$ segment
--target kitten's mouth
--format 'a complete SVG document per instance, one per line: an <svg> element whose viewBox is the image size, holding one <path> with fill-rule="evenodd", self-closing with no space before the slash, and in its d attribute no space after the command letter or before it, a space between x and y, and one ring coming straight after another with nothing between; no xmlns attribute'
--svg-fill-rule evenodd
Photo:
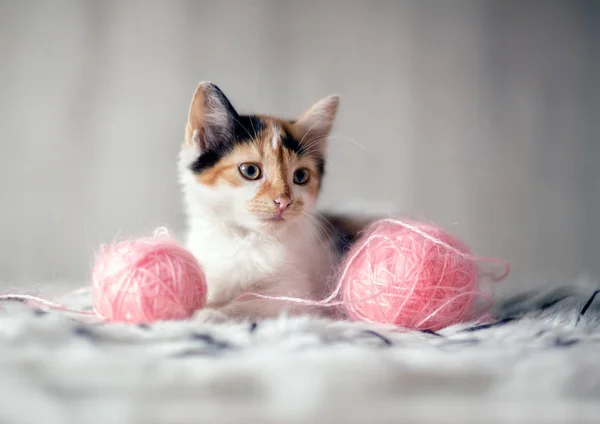
<svg viewBox="0 0 600 424"><path fill-rule="evenodd" d="M261 221L265 223L278 224L285 222L286 220L282 214L275 214L273 215L272 215L261 218Z"/></svg>
<svg viewBox="0 0 600 424"><path fill-rule="evenodd" d="M284 222L285 220L284 216L278 215L276 216L265 218L262 219L263 222L272 223L277 223Z"/></svg>

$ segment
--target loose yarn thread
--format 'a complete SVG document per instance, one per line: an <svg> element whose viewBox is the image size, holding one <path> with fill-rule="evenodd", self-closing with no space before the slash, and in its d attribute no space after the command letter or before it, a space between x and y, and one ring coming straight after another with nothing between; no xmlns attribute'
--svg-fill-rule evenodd
<svg viewBox="0 0 600 424"><path fill-rule="evenodd" d="M483 261L505 265L505 272L497 277L491 276L493 281L500 281L508 275L510 268L508 262L496 258L473 256L462 242L440 229L428 224L390 219L384 219L375 222L368 228L347 255L337 275L337 285L327 298L317 301L292 297L263 295L259 293L248 293L241 295L238 299L248 296L319 307L342 307L351 319L374 323L392 324L410 329L429 329L434 330L470 319L482 319L493 303L492 299L481 291L479 284L480 272L474 263ZM477 299L484 299L488 305L478 312L472 310Z"/></svg>
<svg viewBox="0 0 600 424"><path fill-rule="evenodd" d="M510 268L508 262L495 258L473 256L464 244L449 234L431 225L414 222L385 219L373 223L346 256L337 278L338 282L329 296L319 301L285 296L271 296L258 293L244 293L235 300L250 296L326 308L343 307L350 318L373 323L391 324L410 329L437 329L468 319L476 319L478 315L471 310L476 299L484 299L488 304L481 314L491 307L492 301L479 287L480 274L474 262L484 261L503 264L507 270L500 276L491 278L497 282L506 277ZM74 310L60 304L29 295L0 295L0 300L18 300L36 304L41 307L101 318L108 321L145 322L160 319L174 319L185 318L204 306L206 299L206 281L201 268L191 253L176 244L165 229L157 229L153 239L141 239L122 242L100 249L93 275L93 296L94 312Z"/></svg>
<svg viewBox="0 0 600 424"><path fill-rule="evenodd" d="M166 228L158 228L152 237L121 241L100 247L92 274L92 296L93 312L71 309L62 304L34 296L9 294L0 296L0 300L22 301L45 309L52 309L86 316L104 321L139 323L160 320L182 319L191 316L195 310L202 308L206 301L207 286L204 271L191 253L179 245Z"/></svg>

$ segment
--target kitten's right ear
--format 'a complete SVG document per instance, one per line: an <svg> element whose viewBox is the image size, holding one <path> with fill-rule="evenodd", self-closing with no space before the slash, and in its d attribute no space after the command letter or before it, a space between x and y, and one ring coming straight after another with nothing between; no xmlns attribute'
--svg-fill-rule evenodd
<svg viewBox="0 0 600 424"><path fill-rule="evenodd" d="M233 129L237 113L225 95L215 84L208 82L200 82L195 92L189 109L185 140L187 144L193 145L197 144L202 152L231 141L233 137Z"/></svg>

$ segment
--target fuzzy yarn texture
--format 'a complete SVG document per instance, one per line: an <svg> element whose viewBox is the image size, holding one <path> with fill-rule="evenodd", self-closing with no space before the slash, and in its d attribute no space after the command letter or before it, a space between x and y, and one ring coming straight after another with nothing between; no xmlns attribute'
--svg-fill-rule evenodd
<svg viewBox="0 0 600 424"><path fill-rule="evenodd" d="M134 323L145 323L161 320L183 319L189 317L198 309L205 307L207 287L204 271L193 255L179 244L166 230L158 229L153 237L126 240L110 245L101 246L92 273L92 300L95 312L106 321L116 321Z"/></svg>
<svg viewBox="0 0 600 424"><path fill-rule="evenodd" d="M519 293L515 298L495 302L494 321L487 324L462 323L436 332L398 331L391 326L300 317L271 319L257 322L209 324L192 320L162 321L147 325L80 322L80 315L54 310L46 312L16 301L0 301L0 421L4 424L42 423L131 424L321 424L342 423L411 424L597 423L600 418L600 296L590 297L599 286L595 283L541 292ZM91 309L89 290L60 300L74 310Z"/></svg>
<svg viewBox="0 0 600 424"><path fill-rule="evenodd" d="M474 318L476 314L474 310L475 302L481 298L489 299L481 290L479 284L479 271L476 263L480 258L473 257L464 243L446 231L427 223L383 219L372 224L349 252L342 267L340 283L346 311L353 320L375 323L393 324L410 329L425 329L436 330Z"/></svg>

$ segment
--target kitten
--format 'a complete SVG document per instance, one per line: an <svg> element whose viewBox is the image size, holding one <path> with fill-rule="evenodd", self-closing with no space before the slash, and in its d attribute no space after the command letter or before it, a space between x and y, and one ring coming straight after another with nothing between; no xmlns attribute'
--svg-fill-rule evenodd
<svg viewBox="0 0 600 424"><path fill-rule="evenodd" d="M221 90L213 83L203 82L197 88L190 105L184 143L180 152L179 169L189 227L187 247L196 256L206 272L208 284L207 306L196 314L200 320L247 319L273 317L285 311L290 314L309 313L323 313L326 309L251 297L235 300L241 294L251 292L275 296L290 296L313 300L323 299L331 288L330 282L336 263L363 224L332 217L327 220L316 212L316 204L324 175L327 139L334 123L339 103L338 96L329 96L316 103L295 122L270 116L239 114Z"/></svg>

